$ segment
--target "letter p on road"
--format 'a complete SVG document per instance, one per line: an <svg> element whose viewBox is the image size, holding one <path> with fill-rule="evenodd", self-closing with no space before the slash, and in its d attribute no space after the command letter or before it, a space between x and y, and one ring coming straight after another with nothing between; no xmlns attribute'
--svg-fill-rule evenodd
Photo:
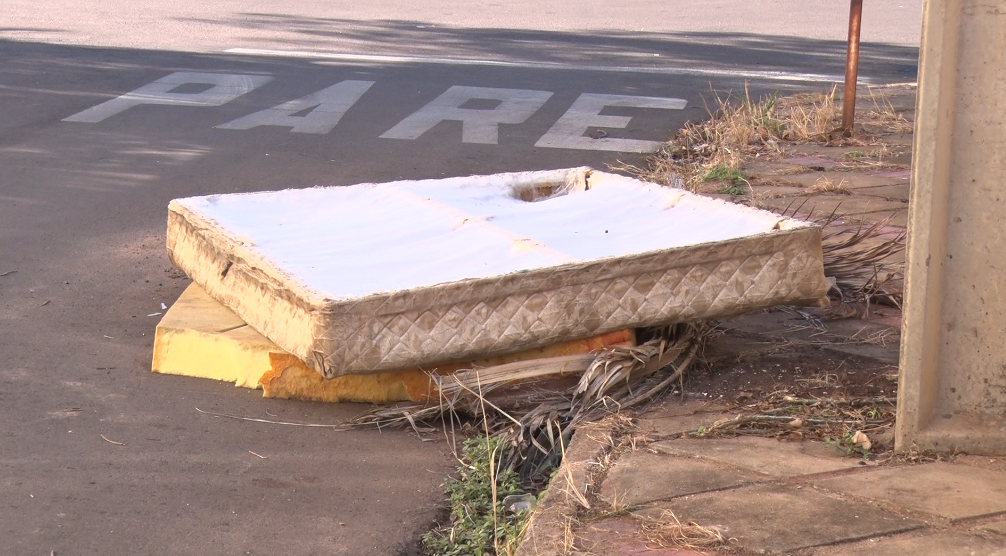
<svg viewBox="0 0 1006 556"><path fill-rule="evenodd" d="M97 123L135 106L144 105L163 105L209 107L220 106L265 84L272 80L271 76L236 74L185 72L175 72L130 92L63 119L63 121L74 122ZM198 92L182 92L176 91L185 85L210 86Z"/></svg>

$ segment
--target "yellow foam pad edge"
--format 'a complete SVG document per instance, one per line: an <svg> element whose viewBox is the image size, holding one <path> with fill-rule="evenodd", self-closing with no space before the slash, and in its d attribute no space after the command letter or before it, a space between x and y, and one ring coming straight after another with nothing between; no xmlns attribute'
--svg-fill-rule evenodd
<svg viewBox="0 0 1006 556"><path fill-rule="evenodd" d="M191 284L162 318L156 329L152 365L153 372L219 380L234 383L237 387L262 388L264 397L309 400L313 401L386 403L401 401L421 401L436 395L426 370L414 369L363 375L346 375L326 380L294 356L283 350L252 328L226 307L213 299L199 286ZM633 344L635 338L632 330L622 330L586 339L569 341L541 348L495 358L440 366L432 371L444 374L463 368L494 365L536 358L585 353L605 346Z"/></svg>

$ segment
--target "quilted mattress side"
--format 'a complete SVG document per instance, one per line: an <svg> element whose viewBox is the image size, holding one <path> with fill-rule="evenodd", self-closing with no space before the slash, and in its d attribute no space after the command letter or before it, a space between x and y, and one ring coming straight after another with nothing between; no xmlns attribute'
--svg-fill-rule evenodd
<svg viewBox="0 0 1006 556"><path fill-rule="evenodd" d="M308 363L325 376L382 371L499 355L625 328L720 317L782 304L807 304L822 299L828 288L823 271L820 228L803 225L737 239L539 270L515 273L492 279L469 280L339 303L328 302L314 321L316 343Z"/></svg>

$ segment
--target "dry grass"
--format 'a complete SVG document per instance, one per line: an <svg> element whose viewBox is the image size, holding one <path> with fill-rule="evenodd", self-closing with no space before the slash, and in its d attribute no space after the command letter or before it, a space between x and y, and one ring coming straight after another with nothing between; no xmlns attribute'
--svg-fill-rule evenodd
<svg viewBox="0 0 1006 556"><path fill-rule="evenodd" d="M884 346L885 347L889 344L896 344L900 342L900 330L892 328L887 328L869 333L863 328L848 339L848 343L855 343Z"/></svg>
<svg viewBox="0 0 1006 556"><path fill-rule="evenodd" d="M869 87L868 91L873 107L865 113L861 119L864 126L878 128L885 133L898 133L903 134L912 132L915 125L896 110L886 93L879 88Z"/></svg>
<svg viewBox="0 0 1006 556"><path fill-rule="evenodd" d="M825 373L819 373L809 378L803 379L796 379L796 382L801 384L806 387L812 388L827 387L832 387L838 384L838 375L833 373L823 372Z"/></svg>
<svg viewBox="0 0 1006 556"><path fill-rule="evenodd" d="M564 478L566 485L565 493L572 494L573 501L574 499L580 507L586 510L591 510L591 505L584 491L583 493L575 482L572 471L568 465L562 466L565 470ZM560 443L561 449L562 461L566 461L565 447L564 443Z"/></svg>
<svg viewBox="0 0 1006 556"><path fill-rule="evenodd" d="M696 550L725 547L732 541L719 528L703 526L691 521L682 523L674 513L665 509L658 517L642 518L641 529L646 540L651 544L661 548L679 548L687 550Z"/></svg>
<svg viewBox="0 0 1006 556"><path fill-rule="evenodd" d="M752 98L747 88L739 99L713 92L712 105L707 104L708 119L700 122L687 123L657 155L650 158L646 168L623 165L614 169L630 172L646 180L696 191L711 174L731 172L740 173L741 166L749 158L779 153L782 142L829 142L841 111L835 104L835 89L828 93L795 95L791 97L767 96L757 100Z"/></svg>
<svg viewBox="0 0 1006 556"><path fill-rule="evenodd" d="M784 133L780 134L780 139L798 143L821 142L826 142L832 139L833 133L840 123L841 107L836 104L837 87L833 87L830 93L812 93L796 95L784 98L779 104L778 117L784 125Z"/></svg>
<svg viewBox="0 0 1006 556"><path fill-rule="evenodd" d="M846 180L842 179L837 184L830 179L822 176L819 180L806 190L810 193L817 193L834 194L851 195L852 192L848 188Z"/></svg>
<svg viewBox="0 0 1006 556"><path fill-rule="evenodd" d="M858 145L874 147L854 163L861 165L877 165L893 154L879 136L912 132L912 122L899 113L883 90L871 87L867 91L873 108L857 112L858 136L845 139L838 130L841 124L841 107L837 89L833 87L829 92L807 93L783 97L771 95L754 100L746 87L740 97L712 92L711 101L706 103L708 119L698 122L689 122L655 155L649 158L644 167L622 164L614 166L613 170L627 172L647 181L698 191L711 174L743 175L742 165L750 159L779 156L788 144Z"/></svg>
<svg viewBox="0 0 1006 556"><path fill-rule="evenodd" d="M561 545L559 548L559 553L563 556L569 556L575 552L575 543L576 539L575 530L579 526L574 517L568 516L563 519L563 536Z"/></svg>

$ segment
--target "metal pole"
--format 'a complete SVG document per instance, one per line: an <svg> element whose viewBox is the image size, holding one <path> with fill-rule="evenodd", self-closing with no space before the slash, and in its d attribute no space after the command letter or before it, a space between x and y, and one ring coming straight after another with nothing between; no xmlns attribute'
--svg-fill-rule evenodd
<svg viewBox="0 0 1006 556"><path fill-rule="evenodd" d="M851 0L846 71L844 88L842 129L844 137L850 137L853 131L855 111L859 56L860 34L863 0Z"/></svg>

